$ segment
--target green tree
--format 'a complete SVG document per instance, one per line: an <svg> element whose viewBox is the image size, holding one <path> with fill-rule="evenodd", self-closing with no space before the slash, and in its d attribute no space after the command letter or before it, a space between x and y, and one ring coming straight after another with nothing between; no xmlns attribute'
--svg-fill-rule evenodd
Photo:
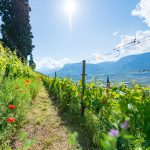
<svg viewBox="0 0 150 150"><path fill-rule="evenodd" d="M18 56L21 57L22 60L27 60L27 56L31 54L34 47L32 44L32 40L33 36L31 31L30 18L29 14L31 10L30 6L29 5L29 1L27 0L0 0L0 14L2 18L2 22L3 22L1 26L2 38L3 45L9 47L12 51L16 50Z"/></svg>
<svg viewBox="0 0 150 150"><path fill-rule="evenodd" d="M31 53L30 55L29 66L34 70L36 67L36 65L33 59L33 55Z"/></svg>

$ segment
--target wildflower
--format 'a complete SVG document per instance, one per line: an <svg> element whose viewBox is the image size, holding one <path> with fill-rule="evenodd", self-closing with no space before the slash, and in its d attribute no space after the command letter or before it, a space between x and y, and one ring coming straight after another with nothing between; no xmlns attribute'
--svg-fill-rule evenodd
<svg viewBox="0 0 150 150"><path fill-rule="evenodd" d="M17 91L18 87L17 85L15 89L16 89Z"/></svg>
<svg viewBox="0 0 150 150"><path fill-rule="evenodd" d="M111 129L109 133L107 133L111 136L115 137L119 135L119 131L115 129Z"/></svg>
<svg viewBox="0 0 150 150"><path fill-rule="evenodd" d="M22 90L23 94L25 91L26 90Z"/></svg>
<svg viewBox="0 0 150 150"><path fill-rule="evenodd" d="M30 80L26 80L27 83L30 83Z"/></svg>
<svg viewBox="0 0 150 150"><path fill-rule="evenodd" d="M124 121L121 125L121 128L124 129L128 128L129 126L129 125L128 121Z"/></svg>
<svg viewBox="0 0 150 150"><path fill-rule="evenodd" d="M26 85L29 85L30 84L30 80L26 80Z"/></svg>
<svg viewBox="0 0 150 150"><path fill-rule="evenodd" d="M11 123L13 123L15 119L13 118L8 118L8 122Z"/></svg>
<svg viewBox="0 0 150 150"><path fill-rule="evenodd" d="M9 105L9 109L13 110L14 108L15 110L15 106L13 105Z"/></svg>

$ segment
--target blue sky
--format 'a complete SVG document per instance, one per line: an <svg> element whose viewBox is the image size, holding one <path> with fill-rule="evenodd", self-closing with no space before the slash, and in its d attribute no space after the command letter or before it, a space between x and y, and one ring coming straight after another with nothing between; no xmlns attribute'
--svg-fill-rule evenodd
<svg viewBox="0 0 150 150"><path fill-rule="evenodd" d="M45 57L50 57L54 59L61 59L65 57L74 60L81 60L85 58L89 57L94 53L105 53L109 50L115 47L120 41L120 35L131 34L135 34L137 30L146 30L148 27L137 17L132 17L131 12L139 2L139 0L85 0L74 0L77 4L77 9L74 15L73 22L73 26L71 32L69 28L68 17L64 9L64 5L69 0L40 0L36 1L34 0L30 0L30 4L32 9L31 16L31 22L34 39L33 39L35 46L34 53L34 57L37 61ZM113 36L113 33L117 31L119 32L118 36Z"/></svg>
<svg viewBox="0 0 150 150"><path fill-rule="evenodd" d="M39 70L43 68L46 69L53 69L61 67L66 63L74 62L82 60L90 57L96 54L97 55L101 56L117 46L118 45L124 44L132 40L136 36L140 37L144 35L150 34L149 29L150 17L149 19L150 5L150 0L72 0L76 5L76 10L74 14L73 13L72 23L73 21L71 30L69 24L69 19L68 15L65 10L65 5L70 0L40 0L36 1L34 0L30 0L30 5L33 11L30 13L31 19L32 30L34 37L33 41L35 45L35 48L33 52L36 63ZM120 57L127 55L132 54L131 49L129 53L129 51L121 55ZM106 58L105 60L107 61L112 59ZM140 51L136 53L140 53Z"/></svg>

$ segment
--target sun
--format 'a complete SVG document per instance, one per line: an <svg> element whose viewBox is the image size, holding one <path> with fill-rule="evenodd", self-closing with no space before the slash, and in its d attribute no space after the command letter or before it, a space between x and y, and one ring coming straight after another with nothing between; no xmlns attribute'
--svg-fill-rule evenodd
<svg viewBox="0 0 150 150"><path fill-rule="evenodd" d="M65 10L69 18L69 23L71 29L72 27L72 22L73 16L76 10L76 5L75 0L67 0L65 7Z"/></svg>
<svg viewBox="0 0 150 150"><path fill-rule="evenodd" d="M74 0L68 0L66 4L66 8L65 8L67 13L69 14L69 15L74 13L76 9L76 6Z"/></svg>

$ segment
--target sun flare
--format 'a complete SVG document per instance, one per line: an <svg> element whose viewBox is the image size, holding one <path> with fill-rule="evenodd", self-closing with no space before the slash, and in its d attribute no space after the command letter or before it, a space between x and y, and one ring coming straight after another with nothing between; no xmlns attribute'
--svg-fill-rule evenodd
<svg viewBox="0 0 150 150"><path fill-rule="evenodd" d="M66 12L69 14L73 14L75 12L76 8L75 2L72 0L68 0L66 4Z"/></svg>
<svg viewBox="0 0 150 150"><path fill-rule="evenodd" d="M74 0L67 0L66 7L65 5L65 10L69 18L69 24L71 28L72 26L72 22L73 14L75 13L76 9L76 4Z"/></svg>

